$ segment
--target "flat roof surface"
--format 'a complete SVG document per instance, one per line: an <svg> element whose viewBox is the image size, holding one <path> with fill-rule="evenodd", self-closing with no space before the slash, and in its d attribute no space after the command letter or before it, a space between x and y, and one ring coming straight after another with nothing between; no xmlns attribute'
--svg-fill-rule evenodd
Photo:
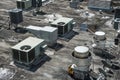
<svg viewBox="0 0 120 80"><path fill-rule="evenodd" d="M62 17L58 19L51 23L53 25L58 25L59 22L64 22L65 24L64 25L68 24L69 22L73 20L73 18L70 18Z"/></svg>
<svg viewBox="0 0 120 80"><path fill-rule="evenodd" d="M40 9L44 12L48 14L42 15L32 16L32 10L28 10L23 12L25 19L24 17L24 22L17 27L22 27L32 25L43 27L50 24L47 20L53 18L54 16L49 18L49 14L50 15L56 14L57 19L59 19L60 15L65 16L63 17L73 18L77 25L73 28L74 30L64 37L57 40L57 46L50 48L48 48L45 52L46 56L41 58L42 63L36 65L30 70L27 69L22 67L22 68L15 66L13 60L10 58L12 58L12 54L11 49L8 49L15 44L17 40L24 39L33 35L30 33L16 33L13 29L7 30L8 28L8 24L1 26L0 37L0 63L2 64L3 68L11 69L10 72L13 71L12 75L8 75L11 77L10 78L2 76L2 78L0 78L0 80L10 80L8 79L15 80L73 80L75 79L71 78L66 71L71 64L75 64L79 66L79 59L76 59L72 54L76 46L87 46L91 48L92 48L92 42L94 34L91 32L97 32L95 31L103 30L106 34L107 39L106 42L106 52L109 52L110 49L110 53L106 54L106 56L98 55L94 54L96 53L91 53L92 60L90 68L93 69L94 66L94 74L99 73L98 68L99 68L103 69L103 65L101 61L107 59L105 58L112 59L113 64L114 62L119 63L120 56L116 47L114 43L115 33L117 33L117 31L113 29L114 24L111 24L111 23L113 19L114 13L110 13L112 14L106 12L101 15L99 15L99 13L100 12L89 9L89 11L87 7L88 0L83 0L86 2L81 2L80 5L82 9L76 10L78 9L73 9L69 8L69 4L68 0L53 0L55 1L51 3L49 2L45 3L46 6L44 6ZM1 0L0 3L0 13L1 17L0 21L1 24L6 23L7 17L9 17L9 16L6 11L7 11L16 7L16 0ZM113 80L117 79L120 80L120 69L118 70L113 70L114 76L112 77L106 76L107 80ZM90 31L88 31L80 30L79 25L81 23L85 23L83 22L88 22L88 26L90 24ZM86 17L81 15L83 14L87 11L94 14L95 14L94 19L88 18L90 20L86 20ZM109 18L99 22L99 20L102 20L102 15ZM100 26L97 30L93 27L96 25L100 25ZM95 22L96 24L92 23ZM97 76L92 75L95 77ZM112 58L115 57L114 59Z"/></svg>
<svg viewBox="0 0 120 80"><path fill-rule="evenodd" d="M12 49L14 49L22 51L27 52L34 48L45 40L33 37L29 37L19 43L12 47ZM26 45L31 47L31 48L27 50L21 50L21 47Z"/></svg>
<svg viewBox="0 0 120 80"><path fill-rule="evenodd" d="M52 32L57 30L57 28L49 26L42 27L34 26L31 25L26 28L28 29L36 30L41 31L39 30L43 31Z"/></svg>

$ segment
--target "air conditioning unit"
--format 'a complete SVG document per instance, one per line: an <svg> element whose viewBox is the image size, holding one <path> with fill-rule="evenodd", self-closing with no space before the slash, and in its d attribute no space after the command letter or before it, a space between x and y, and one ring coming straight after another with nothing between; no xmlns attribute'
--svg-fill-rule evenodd
<svg viewBox="0 0 120 80"><path fill-rule="evenodd" d="M114 29L117 30L120 28L120 18L116 18L115 20L114 18Z"/></svg>
<svg viewBox="0 0 120 80"><path fill-rule="evenodd" d="M22 11L21 9L13 9L9 11L9 14L11 23L18 24L22 22L23 22L23 18Z"/></svg>
<svg viewBox="0 0 120 80"><path fill-rule="evenodd" d="M36 60L44 55L44 51L46 47L45 42L43 39L33 38L35 37L30 37L26 39L17 44L11 48L13 53L12 52L13 59L16 64L20 64L21 65L22 63L22 67L24 65L29 67L29 66L33 65L33 64L35 61Z"/></svg>
<svg viewBox="0 0 120 80"><path fill-rule="evenodd" d="M26 27L26 29L37 37L45 40L49 46L50 46L54 45L57 41L58 36L57 31L58 33L58 29L53 27L47 26L43 27L33 26L29 25L31 26Z"/></svg>
<svg viewBox="0 0 120 80"><path fill-rule="evenodd" d="M62 36L71 31L72 30L74 25L73 24L73 18L70 18L62 17L56 20L51 23L51 26L54 27L58 28L58 36Z"/></svg>
<svg viewBox="0 0 120 80"><path fill-rule="evenodd" d="M17 5L18 10L19 9L24 9L22 10L29 9L32 5L32 4L31 0L18 0L16 1Z"/></svg>

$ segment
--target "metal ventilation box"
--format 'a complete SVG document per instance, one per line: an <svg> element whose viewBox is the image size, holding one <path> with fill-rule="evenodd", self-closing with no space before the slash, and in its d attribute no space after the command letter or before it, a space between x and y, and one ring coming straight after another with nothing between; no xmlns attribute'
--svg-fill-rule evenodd
<svg viewBox="0 0 120 80"><path fill-rule="evenodd" d="M12 52L13 59L15 63L24 65L29 67L30 66L33 64L35 60L37 60L40 56L41 58L44 53L44 49L46 48L45 41L43 39L33 38L35 37L30 37L22 41L16 45L11 48L13 53Z"/></svg>
<svg viewBox="0 0 120 80"><path fill-rule="evenodd" d="M23 18L22 11L21 9L13 9L9 11L9 14L11 23L18 24L22 22L23 22Z"/></svg>
<svg viewBox="0 0 120 80"><path fill-rule="evenodd" d="M70 18L62 17L58 19L51 23L52 28L53 27L57 27L58 29L58 36L63 36L72 30L74 25L73 22L73 18Z"/></svg>
<svg viewBox="0 0 120 80"><path fill-rule="evenodd" d="M89 0L88 5L89 10L90 9L97 10L108 11L112 11L113 10L112 5L112 0Z"/></svg>
<svg viewBox="0 0 120 80"><path fill-rule="evenodd" d="M58 35L57 37L57 35L58 29L53 27L47 26L44 27L32 26L31 25L26 28L26 29L33 34L39 38L44 39L47 43L50 47L51 46L57 42Z"/></svg>
<svg viewBox="0 0 120 80"><path fill-rule="evenodd" d="M17 5L17 8L20 9L29 9L32 5L32 4L31 0L18 0L16 1Z"/></svg>

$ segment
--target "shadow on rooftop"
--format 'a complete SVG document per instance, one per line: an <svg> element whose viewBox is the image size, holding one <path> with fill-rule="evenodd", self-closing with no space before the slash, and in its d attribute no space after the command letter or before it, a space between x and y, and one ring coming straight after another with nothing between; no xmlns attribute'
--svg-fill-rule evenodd
<svg viewBox="0 0 120 80"><path fill-rule="evenodd" d="M72 30L73 31L71 31L63 36L59 37L59 39L69 42L74 36L79 34L79 33Z"/></svg>
<svg viewBox="0 0 120 80"><path fill-rule="evenodd" d="M13 30L17 33L25 34L27 31L25 28L19 27L17 27Z"/></svg>
<svg viewBox="0 0 120 80"><path fill-rule="evenodd" d="M40 62L36 65L32 65L31 69L28 70L34 72L36 71L36 70L46 63L46 62L51 60L51 58L49 56L45 55L41 60L37 60Z"/></svg>
<svg viewBox="0 0 120 80"><path fill-rule="evenodd" d="M52 46L48 46L51 48L55 50L56 51L57 51L64 47L65 46L59 43L57 43Z"/></svg>
<svg viewBox="0 0 120 80"><path fill-rule="evenodd" d="M32 65L28 66L26 66L23 64L21 64L14 62L15 65L20 68L33 72L37 71L38 69L39 68L46 63L46 62L51 60L51 58L45 54L44 55L34 61Z"/></svg>

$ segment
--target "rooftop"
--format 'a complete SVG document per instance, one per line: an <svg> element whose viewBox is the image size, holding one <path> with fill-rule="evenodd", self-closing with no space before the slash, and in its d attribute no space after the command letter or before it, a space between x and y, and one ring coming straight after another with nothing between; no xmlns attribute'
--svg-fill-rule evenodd
<svg viewBox="0 0 120 80"><path fill-rule="evenodd" d="M72 55L73 51L76 46L88 46L91 52L92 52L92 46L93 42L94 32L96 32L96 28L95 30L94 27L97 26L97 31L102 31L106 33L106 45L107 49L106 51L110 52L108 56L107 54L106 57L110 56L111 55L115 56L117 58L113 59L109 59L111 60L119 63L120 61L120 56L118 53L117 47L115 46L114 45L114 41L115 35L117 32L117 31L113 29L113 24L110 24L114 21L113 20L114 13L107 13L103 12L100 15L98 11L94 11L87 8L88 2L88 0L83 0L87 2L81 2L79 6L81 8L77 9L71 9L69 6L69 1L67 0L54 0L54 2L52 2L41 7L41 10L47 14L43 15L32 16L32 10L28 11L23 11L24 22L20 23L18 26L19 28L19 26L24 28L24 26L34 25L35 26L41 27L50 25L49 21L45 21L52 18L46 17L46 15L50 15L59 14L65 17L72 18L73 18L76 23L76 25L73 29L75 34L68 42L68 40L58 39L57 41L58 45L57 46L57 50L49 48L46 50L45 54L48 55L48 56L44 58L45 62L39 63L42 65L35 66L39 69L35 70L35 72L31 72L22 68L16 67L12 59L12 53L10 48L16 44L19 40L23 40L29 37L30 36L34 36L33 34L29 33L20 33L16 32L12 29L8 30L9 25L7 21L9 16L6 12L10 9L16 8L16 0L1 0L0 3L0 24L4 26L1 26L0 29L0 60L1 66L0 68L3 68L11 70L11 68L15 71L14 74L15 74L12 78L10 73L10 76L8 71L7 75L8 73L8 76L4 78L2 76L2 80L74 80L68 75L67 71L68 67L72 64L76 64L76 57L75 59ZM101 60L103 60L107 58L102 58L106 56L100 56L93 53L91 53L92 58L92 62L91 69L97 73L99 73L98 68L102 68L103 70L103 65L101 62ZM109 78L108 76L107 80L120 80L120 75L119 77L120 70L112 70L114 74ZM88 32L90 31L81 30L79 24L86 22L87 22L88 26L90 25L91 26L87 28L92 28L92 31ZM87 13L86 12L86 11L90 13L95 14L92 18L84 16L82 15ZM102 16L106 17L110 17L102 20ZM11 77L11 79L6 79L7 77ZM6 23L6 25L4 25L2 24ZM68 35L67 37L70 36L72 35ZM59 19L59 16L55 16L58 17ZM34 42L33 40L32 43ZM9 40L10 38L10 42Z"/></svg>

